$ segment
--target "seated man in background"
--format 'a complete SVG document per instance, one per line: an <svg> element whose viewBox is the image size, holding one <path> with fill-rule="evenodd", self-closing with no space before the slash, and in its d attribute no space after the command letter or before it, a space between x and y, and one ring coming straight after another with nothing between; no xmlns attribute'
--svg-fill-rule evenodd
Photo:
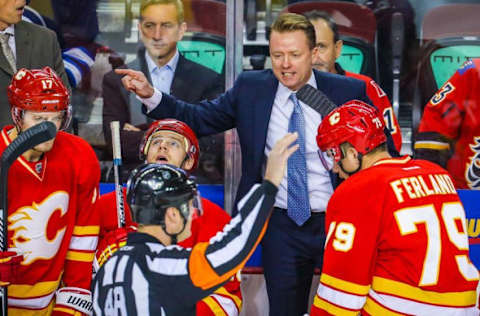
<svg viewBox="0 0 480 316"><path fill-rule="evenodd" d="M480 121L479 117L480 109L480 59L474 59L467 62L442 86L425 107L415 140L414 149L415 159L426 159L434 162L447 169L452 176L456 189L480 189Z"/></svg>
<svg viewBox="0 0 480 316"><path fill-rule="evenodd" d="M329 202L327 209L326 225L329 229L325 246L324 262L319 286L311 311L311 315L364 315L478 315L479 311L476 306L479 273L469 258L469 247L464 210L448 173L437 165L425 160L413 160L408 156L392 158L387 151L382 119L376 111L362 102L354 100L333 111L322 122L318 129L317 142L320 149L330 157L322 162L346 180L337 187Z"/></svg>
<svg viewBox="0 0 480 316"><path fill-rule="evenodd" d="M336 61L341 55L343 45L343 41L339 37L338 27L334 20L327 12L314 10L304 14L313 25L315 29L316 43L317 50L313 57L313 67L318 70L346 76L358 79L364 81L366 86L366 93L372 102L379 110L382 114L387 128L392 136L397 151L400 152L402 144L402 137L400 127L390 102L387 95L373 79L365 75L353 73L345 70Z"/></svg>
<svg viewBox="0 0 480 316"><path fill-rule="evenodd" d="M198 166L200 152L198 141L195 134L185 123L172 119L164 119L152 123L143 138L140 148L140 155L146 163L169 164L182 169L191 174ZM231 219L229 215L217 205L207 199L202 198L203 212L202 216L193 220L191 228L191 236L182 241L178 241L178 245L184 247L191 247L200 242L206 242L224 227ZM235 316L239 314L241 308L242 300L239 275L236 276L213 294L197 303L197 315L222 315ZM97 255L99 266L109 257L109 251L114 250L120 246L115 240L111 240L112 235L104 239L105 235L118 228L118 217L116 211L116 205L115 192L111 192L100 197L96 205L97 211L101 216L101 223L99 252ZM125 216L127 227L133 224L127 203ZM101 250L107 246L106 254ZM118 241L123 245L126 239ZM123 197L126 201L125 189ZM127 232L123 231L124 238Z"/></svg>
<svg viewBox="0 0 480 316"><path fill-rule="evenodd" d="M183 5L181 0L142 0L140 8L139 35L144 46L137 52L137 59L127 65L128 68L142 71L152 85L161 91L178 97L189 102L198 102L205 99L212 99L224 91L224 79L212 70L187 59L180 54L177 48L177 42L181 40L187 28L183 13ZM105 75L102 90L104 103L103 110L103 128L109 151L111 147L111 140L110 121L120 121L122 146L122 155L125 166L125 172L141 163L138 156L138 146L150 122L141 111L140 101L132 94L125 90L121 82L121 77L112 71ZM204 152L217 149L219 147L223 149L223 135L217 135L202 139L200 146ZM223 157L223 150L213 153ZM216 167L223 173L223 163ZM222 146L217 146L219 142Z"/></svg>
<svg viewBox="0 0 480 316"><path fill-rule="evenodd" d="M139 224L138 230L128 234L127 245L116 251L102 266L96 275L93 287L93 308L96 315L116 315L118 311L125 315L194 315L196 302L210 294L237 273L243 266L263 236L272 210L279 184L284 175L288 158L299 146L291 144L297 139L297 134L290 133L276 143L269 156L263 183L254 185L239 203L239 214L229 222L222 232L206 242L197 243L191 248L183 248L176 246L168 246L186 239L191 233L192 217L201 215L201 203L196 203L198 199L196 185L182 170L166 164L152 164L144 165L133 171L128 181L127 194L127 201L132 212L133 220Z"/></svg>

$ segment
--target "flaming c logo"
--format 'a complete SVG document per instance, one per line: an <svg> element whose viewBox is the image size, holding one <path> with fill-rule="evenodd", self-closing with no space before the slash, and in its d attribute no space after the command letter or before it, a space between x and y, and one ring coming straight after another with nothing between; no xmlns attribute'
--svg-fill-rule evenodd
<svg viewBox="0 0 480 316"><path fill-rule="evenodd" d="M20 249L24 256L23 265L28 265L39 259L49 259L55 256L60 246L67 227L59 227L52 238L47 238L47 230L49 222L52 216L56 211L60 212L61 217L67 212L69 199L69 194L61 190L50 195L41 202L37 203L33 202L31 206L27 206L20 208L8 217L9 223L8 231L14 231L12 239L13 247Z"/></svg>
<svg viewBox="0 0 480 316"><path fill-rule="evenodd" d="M475 154L471 158L471 162L467 166L466 170L465 175L468 185L472 189L480 189L480 137L474 137L474 144L469 146Z"/></svg>

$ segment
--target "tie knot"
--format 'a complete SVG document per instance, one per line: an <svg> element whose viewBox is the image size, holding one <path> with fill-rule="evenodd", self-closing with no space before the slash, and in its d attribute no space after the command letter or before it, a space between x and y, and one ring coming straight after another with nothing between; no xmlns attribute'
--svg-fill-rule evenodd
<svg viewBox="0 0 480 316"><path fill-rule="evenodd" d="M5 43L7 43L9 39L9 37L12 35L9 33L1 33L0 36L0 42Z"/></svg>
<svg viewBox="0 0 480 316"><path fill-rule="evenodd" d="M290 98L294 105L294 109L293 111L297 113L302 112L300 104L298 98L296 97L296 93L292 93L290 96Z"/></svg>

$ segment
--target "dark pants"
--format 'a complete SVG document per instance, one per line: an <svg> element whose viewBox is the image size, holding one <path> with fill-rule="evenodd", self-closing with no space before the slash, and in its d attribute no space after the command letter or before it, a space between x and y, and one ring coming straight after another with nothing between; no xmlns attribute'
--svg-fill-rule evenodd
<svg viewBox="0 0 480 316"><path fill-rule="evenodd" d="M262 261L269 300L270 316L298 316L307 314L309 294L315 266L321 269L323 257L323 250L325 239L325 213L312 213L312 215L303 226L297 226L288 216L286 210L275 208L273 212L266 232L262 242Z"/></svg>

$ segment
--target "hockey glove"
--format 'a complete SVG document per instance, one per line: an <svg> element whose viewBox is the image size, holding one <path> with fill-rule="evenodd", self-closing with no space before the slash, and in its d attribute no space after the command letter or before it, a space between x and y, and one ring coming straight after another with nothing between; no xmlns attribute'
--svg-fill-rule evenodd
<svg viewBox="0 0 480 316"><path fill-rule="evenodd" d="M128 233L137 229L133 226L129 226L125 228L118 228L115 230L109 232L105 235L103 239L99 241L93 265L94 265L94 270L98 271L103 264L120 248L126 245L127 237Z"/></svg>
<svg viewBox="0 0 480 316"><path fill-rule="evenodd" d="M15 251L5 251L0 253L0 286L6 286L16 282L18 276L17 271L18 271L18 267L23 260L23 255L19 254Z"/></svg>
<svg viewBox="0 0 480 316"><path fill-rule="evenodd" d="M56 303L51 316L69 316L92 315L93 310L91 292L85 289L74 287L66 287L59 289L56 293Z"/></svg>

